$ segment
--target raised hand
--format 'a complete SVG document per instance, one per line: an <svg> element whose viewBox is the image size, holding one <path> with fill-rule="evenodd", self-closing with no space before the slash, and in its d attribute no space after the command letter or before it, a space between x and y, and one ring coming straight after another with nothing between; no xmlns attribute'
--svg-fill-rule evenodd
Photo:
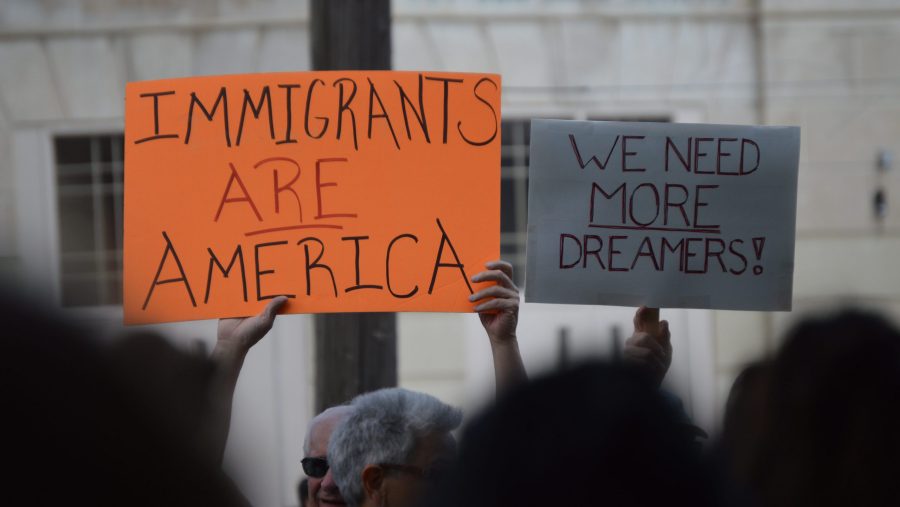
<svg viewBox="0 0 900 507"><path fill-rule="evenodd" d="M208 431L212 442L211 457L221 462L225 448L230 426L232 403L235 389L244 360L251 347L261 340L272 327L277 313L287 303L288 297L280 296L269 302L261 313L253 317L220 319L218 324L217 341L211 357L217 365L212 395L213 405L212 423Z"/></svg>
<svg viewBox="0 0 900 507"><path fill-rule="evenodd" d="M624 360L631 362L644 368L650 373L657 384L661 384L671 364L672 356L672 349L668 322L664 320L660 321L658 309L641 307L635 312L634 323L634 334L626 340L623 356Z"/></svg>
<svg viewBox="0 0 900 507"><path fill-rule="evenodd" d="M272 328L276 315L289 299L284 296L278 296L269 302L261 313L252 317L219 319L216 348L238 353L246 353L254 345Z"/></svg>
<svg viewBox="0 0 900 507"><path fill-rule="evenodd" d="M470 296L469 301L479 303L475 309L489 338L493 358L497 393L502 392L527 380L527 374L519 350L516 332L520 300L518 289L512 280L513 276L513 268L510 263L500 260L486 263L487 270L472 276L472 282L496 282L496 284L481 290Z"/></svg>
<svg viewBox="0 0 900 507"><path fill-rule="evenodd" d="M516 330L520 300L518 289L512 280L513 274L513 266L505 261L499 260L486 263L487 270L473 276L472 281L477 283L493 281L497 284L481 290L469 297L470 302L482 302L475 307L475 311L479 313L480 320L493 346L516 340Z"/></svg>

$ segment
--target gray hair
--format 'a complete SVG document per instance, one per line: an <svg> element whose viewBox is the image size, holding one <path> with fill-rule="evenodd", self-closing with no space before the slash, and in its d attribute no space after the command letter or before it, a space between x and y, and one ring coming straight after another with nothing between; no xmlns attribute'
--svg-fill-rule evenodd
<svg viewBox="0 0 900 507"><path fill-rule="evenodd" d="M312 435L317 425L330 418L335 417L346 417L352 409L351 408L348 403L327 408L309 421L303 444L303 451L305 458L310 456L311 441Z"/></svg>
<svg viewBox="0 0 900 507"><path fill-rule="evenodd" d="M334 478L347 505L351 507L358 507L364 499L362 472L366 465L379 463L408 464L418 440L432 433L448 433L460 425L462 418L461 411L444 403L432 396L399 388L388 388L358 396L352 402L353 413L337 427L331 437L328 449L329 463Z"/></svg>

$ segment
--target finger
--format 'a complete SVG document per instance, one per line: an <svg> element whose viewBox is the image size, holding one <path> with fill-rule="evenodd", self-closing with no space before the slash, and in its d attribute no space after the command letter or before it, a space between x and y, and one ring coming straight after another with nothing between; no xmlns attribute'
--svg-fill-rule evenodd
<svg viewBox="0 0 900 507"><path fill-rule="evenodd" d="M642 362L649 362L654 354L648 349L636 347L626 347L623 351L623 356L625 359Z"/></svg>
<svg viewBox="0 0 900 507"><path fill-rule="evenodd" d="M644 358L645 357L649 357L652 353L649 349L640 347L635 347L628 345L623 350L623 355L627 356Z"/></svg>
<svg viewBox="0 0 900 507"><path fill-rule="evenodd" d="M660 323L660 327L659 340L661 344L668 345L671 340L671 336L669 326L669 322L666 320L661 320Z"/></svg>
<svg viewBox="0 0 900 507"><path fill-rule="evenodd" d="M288 298L285 296L277 296L272 300L268 303L262 314L265 320L269 321L273 321L278 313L284 306L288 302Z"/></svg>
<svg viewBox="0 0 900 507"><path fill-rule="evenodd" d="M661 358L648 349L640 348L626 348L623 352L623 358L633 363L636 363L646 367L661 371L665 369L664 364Z"/></svg>
<svg viewBox="0 0 900 507"><path fill-rule="evenodd" d="M635 343L646 339L650 337L648 333L638 331L640 332L636 332L628 338L626 339L625 344L627 345L631 345Z"/></svg>
<svg viewBox="0 0 900 507"><path fill-rule="evenodd" d="M495 285L479 291L469 297L469 302L475 302L489 297L500 298L514 299L518 300L519 294L513 290L497 285Z"/></svg>
<svg viewBox="0 0 900 507"><path fill-rule="evenodd" d="M490 270L499 270L503 272L511 279L513 278L513 265L510 263L501 259L502 260L491 261L486 263L486 267Z"/></svg>
<svg viewBox="0 0 900 507"><path fill-rule="evenodd" d="M648 342L643 344L637 345L633 344L629 344L624 347L630 351L646 351L650 354L654 355L658 357L663 358L666 354L661 345L657 343Z"/></svg>
<svg viewBox="0 0 900 507"><path fill-rule="evenodd" d="M288 300L287 296L278 296L271 300L260 314L256 316L254 323L259 332L266 333L272 328L275 318L280 310L284 307Z"/></svg>
<svg viewBox="0 0 900 507"><path fill-rule="evenodd" d="M519 306L519 302L518 299L504 299L494 299L476 306L474 309L478 313L495 310L517 310Z"/></svg>
<svg viewBox="0 0 900 507"><path fill-rule="evenodd" d="M484 271L477 274L472 277L472 281L477 283L480 282L494 281L503 286L513 290L518 290L518 289L506 273L500 270L487 270L489 271Z"/></svg>
<svg viewBox="0 0 900 507"><path fill-rule="evenodd" d="M647 333L638 333L626 341L626 347L634 347L648 349L652 351L652 352L661 356L666 354L665 353L663 346L652 336Z"/></svg>
<svg viewBox="0 0 900 507"><path fill-rule="evenodd" d="M644 306L640 306L636 311L633 320L633 324L635 333L644 331L642 324L644 319L644 315L647 309L648 308Z"/></svg>

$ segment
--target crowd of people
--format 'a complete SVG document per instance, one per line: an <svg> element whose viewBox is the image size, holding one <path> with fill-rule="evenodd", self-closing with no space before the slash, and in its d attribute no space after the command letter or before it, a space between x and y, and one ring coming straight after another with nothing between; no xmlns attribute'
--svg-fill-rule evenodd
<svg viewBox="0 0 900 507"><path fill-rule="evenodd" d="M799 323L786 337L777 353L748 366L731 387L721 433L710 438L687 417L678 399L660 387L673 357L668 326L654 309L638 308L621 360L586 363L533 380L528 378L516 340L520 296L509 264L498 260L472 280L496 282L472 296L492 349L497 401L461 428L462 412L426 394L396 387L363 394L313 417L304 440L302 467L305 478L298 488L300 505L366 507L464 507L574 505L693 505L697 506L900 505L900 482L894 478L893 460L900 450L900 334L889 322L874 314L850 311ZM144 334L105 344L86 338L87 332L7 296L0 307L9 330L4 336L0 387L4 402L5 505L249 505L222 468L234 390L246 354L270 330L285 299L276 297L257 317L220 320L217 342L209 360L178 351L159 336Z"/></svg>

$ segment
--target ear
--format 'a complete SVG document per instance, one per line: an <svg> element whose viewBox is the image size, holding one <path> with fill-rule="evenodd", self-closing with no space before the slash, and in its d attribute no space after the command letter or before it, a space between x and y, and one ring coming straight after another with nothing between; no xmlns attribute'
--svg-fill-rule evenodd
<svg viewBox="0 0 900 507"><path fill-rule="evenodd" d="M362 484L367 498L371 498L379 495L385 477L383 469L379 466L369 464L371 465L366 465L362 472Z"/></svg>

